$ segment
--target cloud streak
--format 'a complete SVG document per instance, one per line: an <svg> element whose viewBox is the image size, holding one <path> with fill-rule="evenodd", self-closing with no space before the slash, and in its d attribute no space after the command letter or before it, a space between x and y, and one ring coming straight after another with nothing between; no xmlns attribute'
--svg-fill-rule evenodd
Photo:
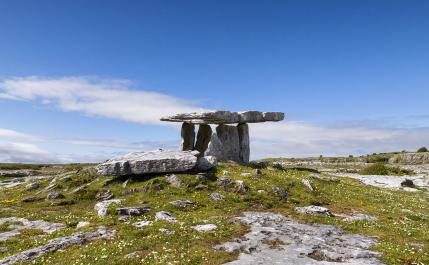
<svg viewBox="0 0 429 265"><path fill-rule="evenodd" d="M133 90L131 87L131 82L127 80L111 80L82 77L44 78L34 76L32 77L26 77L7 79L0 82L0 98L4 99L24 101L37 101L43 104L52 105L64 111L74 111L82 113L144 124L164 124L158 120L163 116L183 112L190 112L203 110L192 102L168 95L142 90Z"/></svg>

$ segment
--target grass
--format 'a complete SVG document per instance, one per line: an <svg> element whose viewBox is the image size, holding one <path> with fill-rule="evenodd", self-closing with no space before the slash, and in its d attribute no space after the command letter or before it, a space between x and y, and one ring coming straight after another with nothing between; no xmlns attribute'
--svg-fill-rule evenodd
<svg viewBox="0 0 429 265"><path fill-rule="evenodd" d="M409 170L402 169L398 167L390 166L388 166L382 163L375 163L364 168L359 171L359 174L366 175L394 175L396 176L409 175L413 174L413 172Z"/></svg>
<svg viewBox="0 0 429 265"><path fill-rule="evenodd" d="M0 259L26 249L40 245L53 238L72 234L78 231L94 231L100 224L117 231L116 239L111 241L100 240L89 243L84 247L76 246L36 259L32 264L208 264L221 264L235 259L237 254L214 250L213 245L231 240L244 234L248 228L240 225L231 223L230 218L246 211L266 211L279 212L301 221L336 225L351 233L357 233L376 237L380 243L373 249L382 253L381 259L388 264L429 264L429 196L423 192L410 193L383 189L361 185L358 181L341 177L339 183L328 182L321 180L311 180L316 190L310 193L301 181L309 176L310 172L298 170L281 170L273 168L262 169L263 176L255 176L253 168L222 162L215 173L218 177L226 176L238 180L243 180L249 188L248 193L238 194L224 189L216 185L213 179L203 181L209 188L197 191L195 187L199 182L194 174L179 174L184 184L182 188L176 188L166 184L163 175L156 175L149 178L133 177L125 189L122 185L123 181L112 181L105 187L108 178L95 176L93 171L75 167L66 174L71 176L72 181L60 183L58 190L66 196L65 200L75 200L73 205L52 206L49 201L43 200L32 203L20 203L22 198L34 195L37 191L25 191L24 185L2 190L0 197L0 217L16 216L30 219L64 223L66 228L49 235L45 234L41 235L39 231L26 231L16 238L0 243L0 247L6 247L8 251L0 254ZM147 204L154 210L142 217L133 217L131 223L143 220L153 220L156 212L162 210L168 211L178 218L178 223L154 222L153 226L138 229L127 223L120 223L112 210L106 218L99 218L94 210L96 192L106 187L114 193L116 198L123 199L124 206L133 206ZM293 210L297 206L306 206L311 204L327 206L335 213L349 214L353 210L361 211L377 217L377 222L358 221L350 223L344 222L339 218L323 216L311 216L298 214ZM202 233L192 230L189 226L211 222L219 226L215 232ZM168 203L179 199L189 199L196 203L195 207L187 209L178 209ZM289 194L288 200L283 200L271 192L273 184L286 189ZM212 202L208 196L215 190L225 196L225 201ZM89 184L85 190L76 194L70 193L74 188L85 184ZM75 228L78 221L89 221L92 225L79 229ZM159 228L165 228L175 231L175 235L166 235L160 232ZM138 256L130 259L124 256L137 250ZM42 188L48 186L50 181L42 181ZM253 173L249 176L241 176L241 173ZM275 247L277 242L267 242ZM265 193L259 193L258 190L265 190Z"/></svg>

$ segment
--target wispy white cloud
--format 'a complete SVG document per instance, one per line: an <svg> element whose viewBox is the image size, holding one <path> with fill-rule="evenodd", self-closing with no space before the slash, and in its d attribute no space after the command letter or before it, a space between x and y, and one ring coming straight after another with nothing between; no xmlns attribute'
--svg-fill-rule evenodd
<svg viewBox="0 0 429 265"><path fill-rule="evenodd" d="M412 151L423 145L429 145L429 128L378 128L337 126L333 127L325 127L301 122L291 121L286 121L277 123L255 124L251 126L250 132L252 141L252 158L275 157L283 156L288 157L297 157L322 155L358 155L376 152L382 152L407 150Z"/></svg>
<svg viewBox="0 0 429 265"><path fill-rule="evenodd" d="M6 79L0 82L0 98L13 100L28 101L37 101L43 104L53 105L64 111L76 111L84 113L88 115L95 115L127 121L145 124L161 124L160 117L183 112L189 112L203 110L192 102L179 98L159 93L142 90L134 90L130 81L126 80L117 80L80 77L45 78L33 76L34 77L26 77Z"/></svg>

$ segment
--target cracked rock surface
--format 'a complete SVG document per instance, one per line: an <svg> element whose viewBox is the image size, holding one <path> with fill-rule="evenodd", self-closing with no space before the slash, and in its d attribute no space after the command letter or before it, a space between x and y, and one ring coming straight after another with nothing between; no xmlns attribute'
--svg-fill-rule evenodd
<svg viewBox="0 0 429 265"><path fill-rule="evenodd" d="M251 231L241 239L215 246L216 249L224 250L230 252L241 251L238 260L227 263L232 265L259 264L279 264L312 265L347 264L352 265L379 265L383 264L378 258L379 254L369 249L376 244L375 240L361 235L345 234L342 230L330 225L312 225L299 223L280 214L265 212L245 212L243 217L236 217L234 221L251 226Z"/></svg>

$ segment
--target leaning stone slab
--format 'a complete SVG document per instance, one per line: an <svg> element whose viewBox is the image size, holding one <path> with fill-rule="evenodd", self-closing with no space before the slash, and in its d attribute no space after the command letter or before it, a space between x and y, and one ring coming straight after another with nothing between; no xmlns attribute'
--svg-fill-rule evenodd
<svg viewBox="0 0 429 265"><path fill-rule="evenodd" d="M117 176L150 174L161 173L184 172L191 170L196 166L197 162L198 151L159 151L145 152L137 152L114 158L98 165L97 168L98 173L102 175L115 175Z"/></svg>
<svg viewBox="0 0 429 265"><path fill-rule="evenodd" d="M178 122L184 122L198 124L223 124L246 123L254 123L272 121L280 121L284 119L284 113L280 112L266 112L254 111L236 112L224 111L218 110L220 111L201 112L187 113L183 113L161 118L161 121Z"/></svg>

